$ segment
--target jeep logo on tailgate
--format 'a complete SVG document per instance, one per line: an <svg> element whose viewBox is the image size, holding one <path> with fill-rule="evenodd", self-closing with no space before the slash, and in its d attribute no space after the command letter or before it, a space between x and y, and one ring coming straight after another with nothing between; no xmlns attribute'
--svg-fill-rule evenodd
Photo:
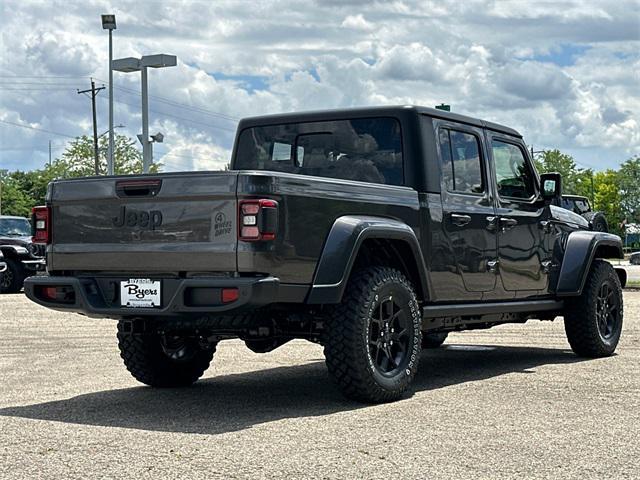
<svg viewBox="0 0 640 480"><path fill-rule="evenodd" d="M118 216L112 218L114 226L119 227L133 227L137 226L153 230L162 224L162 214L159 210L143 211L139 211L131 209L126 209L126 206L121 206Z"/></svg>

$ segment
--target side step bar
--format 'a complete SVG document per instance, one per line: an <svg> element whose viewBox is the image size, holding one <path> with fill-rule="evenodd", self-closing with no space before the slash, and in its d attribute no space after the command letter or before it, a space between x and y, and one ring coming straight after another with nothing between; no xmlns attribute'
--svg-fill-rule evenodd
<svg viewBox="0 0 640 480"><path fill-rule="evenodd" d="M515 313L525 313L529 312L534 313L545 311L561 310L564 305L564 301L548 300L530 300L526 301L495 302L485 303L459 304L428 305L423 308L423 318L455 317L460 316L474 316L494 314Z"/></svg>

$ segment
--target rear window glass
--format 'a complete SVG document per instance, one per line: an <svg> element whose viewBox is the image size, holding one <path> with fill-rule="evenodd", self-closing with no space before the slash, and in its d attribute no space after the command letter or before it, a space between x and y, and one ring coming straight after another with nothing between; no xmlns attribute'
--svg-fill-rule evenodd
<svg viewBox="0 0 640 480"><path fill-rule="evenodd" d="M266 170L395 185L403 185L403 165L400 123L394 118L371 118L333 121L299 123L247 128L240 133L234 166L235 169L257 170Z"/></svg>

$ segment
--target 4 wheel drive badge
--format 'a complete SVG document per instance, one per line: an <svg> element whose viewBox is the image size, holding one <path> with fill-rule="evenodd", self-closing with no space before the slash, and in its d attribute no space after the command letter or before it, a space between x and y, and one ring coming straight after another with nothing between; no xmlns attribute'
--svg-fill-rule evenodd
<svg viewBox="0 0 640 480"><path fill-rule="evenodd" d="M217 236L223 235L230 234L232 229L232 222L228 220L226 216L222 211L218 211L214 217L214 237L219 237Z"/></svg>

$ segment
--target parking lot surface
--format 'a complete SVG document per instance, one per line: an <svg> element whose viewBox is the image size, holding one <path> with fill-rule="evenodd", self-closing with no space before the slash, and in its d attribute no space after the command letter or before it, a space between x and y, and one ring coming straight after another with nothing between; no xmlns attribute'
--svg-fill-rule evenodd
<svg viewBox="0 0 640 480"><path fill-rule="evenodd" d="M29 302L23 295L0 295L0 478L395 478L638 478L640 466L640 292L627 291L625 295L625 325L617 356L595 360L578 359L569 351L561 320L514 325L450 335L446 348L424 352L413 395L397 403L369 407L345 400L331 383L325 368L321 347L298 340L267 355L253 354L239 341L221 342L212 366L195 386L180 390L156 390L140 385L127 373L118 355L114 321L88 319L75 314L53 312Z"/></svg>

